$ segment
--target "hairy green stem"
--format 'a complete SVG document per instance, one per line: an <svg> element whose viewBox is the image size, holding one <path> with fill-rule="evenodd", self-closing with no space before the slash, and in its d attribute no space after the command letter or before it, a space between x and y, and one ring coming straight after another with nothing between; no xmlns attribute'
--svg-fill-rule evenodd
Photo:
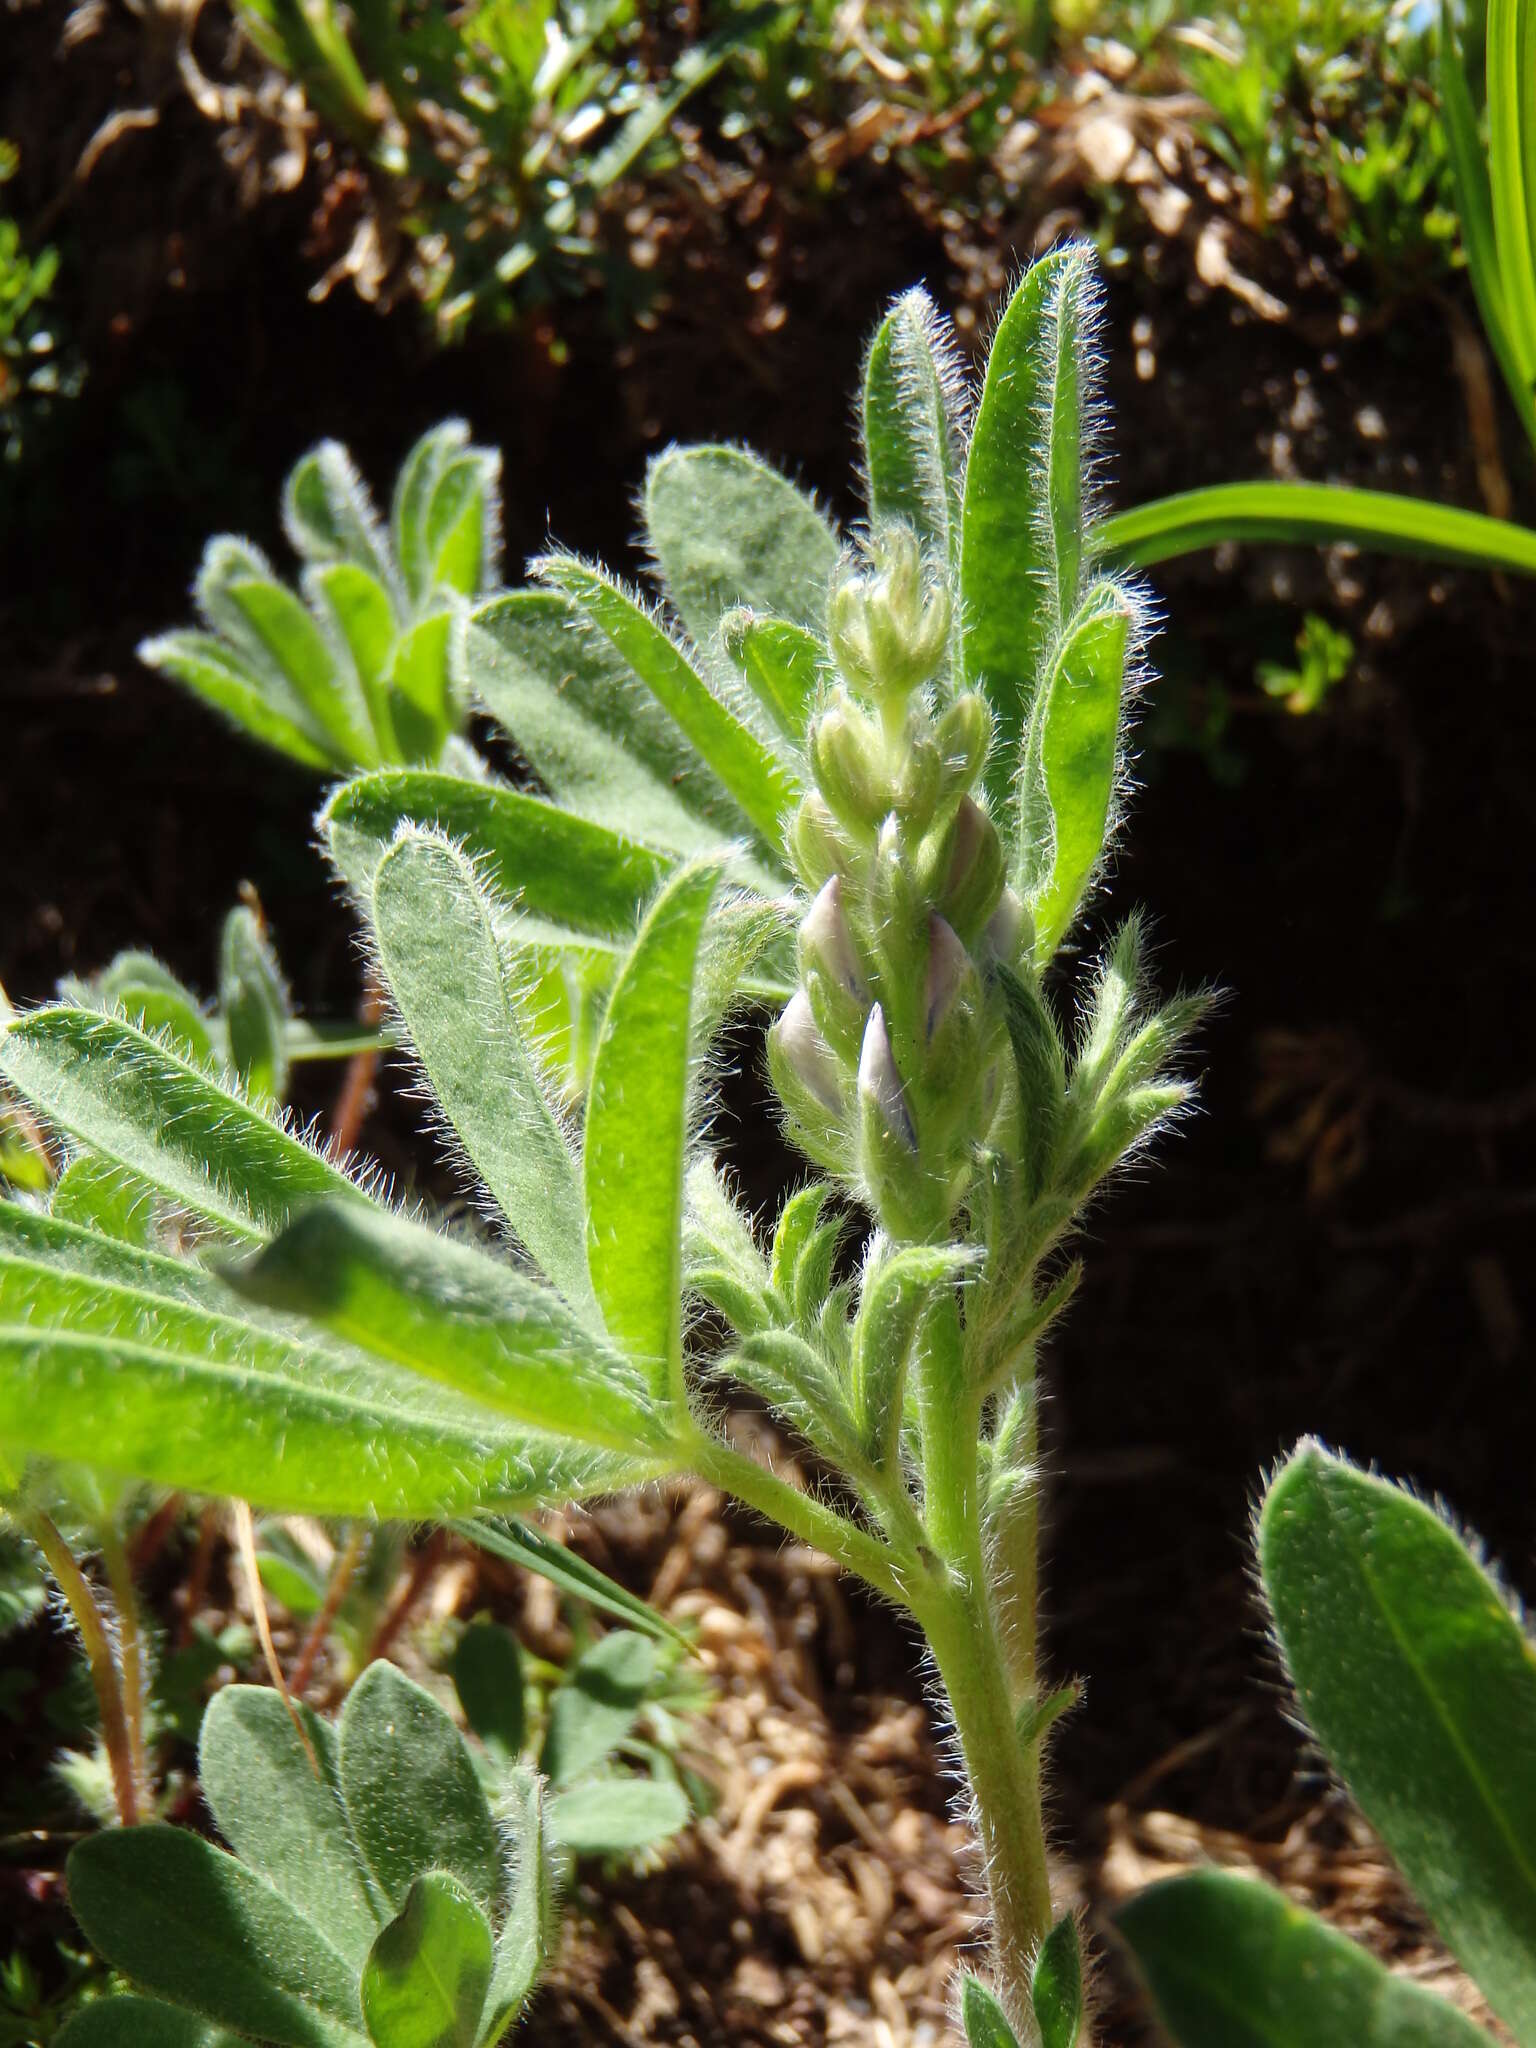
<svg viewBox="0 0 1536 2048"><path fill-rule="evenodd" d="M124 1715L136 1794L141 1809L147 1809L152 1800L145 1722L149 1686L146 1649L130 1562L118 1530L108 1517L102 1521L97 1537L116 1613Z"/></svg>
<svg viewBox="0 0 1536 2048"><path fill-rule="evenodd" d="M997 1626L984 1585L974 1583L921 1603L918 1610L948 1698L974 1804L992 1919L992 1947L999 1994L1022 2040L1032 2039L1029 1986L1034 1959L1054 1920L1044 1832L1038 1743L1019 1741L1009 1675Z"/></svg>
<svg viewBox="0 0 1536 2048"><path fill-rule="evenodd" d="M98 1704L103 1742L107 1753L120 1820L125 1827L135 1824L140 1816L132 1750L119 1675L106 1624L94 1592L60 1531L47 1514L37 1510L21 1516L22 1527L38 1546L70 1610L78 1630Z"/></svg>
<svg viewBox="0 0 1536 2048"><path fill-rule="evenodd" d="M819 1550L879 1592L905 1607L911 1607L910 1589L904 1582L901 1555L821 1502L788 1484L751 1458L701 1431L687 1449L688 1461L700 1477L765 1515L798 1539Z"/></svg>

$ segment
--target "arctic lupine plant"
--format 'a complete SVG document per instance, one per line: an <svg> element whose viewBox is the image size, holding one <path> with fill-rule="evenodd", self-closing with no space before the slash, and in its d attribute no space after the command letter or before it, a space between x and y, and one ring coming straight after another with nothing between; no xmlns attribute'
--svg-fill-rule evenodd
<svg viewBox="0 0 1536 2048"><path fill-rule="evenodd" d="M863 402L869 525L849 544L796 488L738 449L674 449L652 468L647 533L668 609L653 611L602 570L564 553L534 563L535 588L494 597L459 620L459 683L511 731L545 793L439 770L375 771L333 793L320 819L450 1151L481 1192L483 1224L452 1229L394 1207L367 1171L328 1157L249 1100L229 1076L121 1018L56 1004L20 1017L0 1043L0 1073L65 1137L143 1176L181 1211L176 1250L123 1247L20 1203L0 1207L0 1440L15 1461L82 1458L173 1485L326 1516L464 1518L696 1473L821 1550L916 1621L942 1685L981 1843L993 1924L991 1986L968 1979L960 2009L972 2041L1066 2047L1087 2037L1076 1926L1054 1904L1042 1818L1043 1751L1077 1688L1048 1684L1037 1638L1037 1356L1077 1282L1072 1233L1103 1180L1189 1097L1171 1067L1203 1000L1152 1001L1134 917L1068 973L1077 1019L1065 1019L1055 969L1101 866L1123 778L1124 725L1146 625L1140 592L1101 569L1090 475L1096 285L1089 253L1069 246L1030 268L999 325L973 412L946 329L921 292L900 299L871 344ZM767 1225L745 1212L708 1150L713 1048L724 1017L775 1010L766 1057L786 1129L814 1170ZM821 1481L806 1491L734 1445L722 1421L732 1381L754 1388L809 1448ZM552 975L581 1000L549 1002Z"/></svg>

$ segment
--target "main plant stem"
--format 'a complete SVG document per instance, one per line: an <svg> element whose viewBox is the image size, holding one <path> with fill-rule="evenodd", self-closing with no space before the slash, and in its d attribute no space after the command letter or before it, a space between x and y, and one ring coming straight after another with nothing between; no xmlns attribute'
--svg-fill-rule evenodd
<svg viewBox="0 0 1536 2048"><path fill-rule="evenodd" d="M1043 1823L1039 1743L1020 1739L1019 1710L1034 1699L1034 1526L1011 1529L1008 1558L988 1561L982 1534L977 1454L981 1428L980 1402L969 1387L956 1297L948 1293L931 1310L922 1333L920 1395L925 1518L940 1566L914 1604L948 1696L974 1805L992 1917L992 1943L999 1995L1024 2040L1032 2038L1029 1986L1034 1957L1052 1924L1052 1902Z"/></svg>

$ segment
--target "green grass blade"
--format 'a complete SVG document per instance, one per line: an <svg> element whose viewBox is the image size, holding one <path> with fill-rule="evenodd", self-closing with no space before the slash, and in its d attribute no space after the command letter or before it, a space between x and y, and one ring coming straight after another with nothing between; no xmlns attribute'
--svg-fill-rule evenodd
<svg viewBox="0 0 1536 2048"><path fill-rule="evenodd" d="M324 729L313 724L288 690L276 690L214 634L191 630L172 631L141 641L135 652L148 668L171 676L252 737L308 767L328 770L349 763Z"/></svg>
<svg viewBox="0 0 1536 2048"><path fill-rule="evenodd" d="M1495 228L1489 168L1452 0L1441 0L1436 78L1442 118L1452 169L1464 254L1487 338L1530 438L1536 446L1536 402L1512 333Z"/></svg>
<svg viewBox="0 0 1536 2048"><path fill-rule="evenodd" d="M442 838L407 826L384 856L373 879L370 915L380 964L406 1031L452 1131L522 1244L584 1321L598 1321L584 1250L585 1218L578 1161L524 1027L524 1007L497 933L496 907L464 851Z"/></svg>
<svg viewBox="0 0 1536 2048"><path fill-rule="evenodd" d="M1488 157L1494 231L1509 331L1529 399L1536 374L1536 219L1531 215L1536 193L1536 114L1531 102L1536 83L1536 9L1529 0L1488 0L1486 20L1486 75L1489 142Z"/></svg>
<svg viewBox="0 0 1536 2048"><path fill-rule="evenodd" d="M1082 554L1080 501L1076 544L1073 537L1071 466L1081 445L1080 328L1087 306L1089 252L1075 246L1051 252L1030 267L1006 310L993 342L967 463L961 550L961 683L983 687L998 717L999 742L993 751L989 785L999 809L1006 803L1045 653L1061 619L1074 608Z"/></svg>
<svg viewBox="0 0 1536 2048"><path fill-rule="evenodd" d="M343 786L322 810L319 822L341 876L366 902L377 866L405 820L433 828L468 846L488 884L514 899L529 942L542 935L555 944L570 944L576 934L612 944L629 941L644 904L674 864L671 855L505 786L427 770L397 770L362 777Z"/></svg>
<svg viewBox="0 0 1536 2048"><path fill-rule="evenodd" d="M492 598L467 617L454 653L460 685L500 723L559 804L603 825L622 818L626 832L649 844L690 855L721 849L751 828L666 712L635 685L632 671L607 641L583 629L580 616L564 597L552 591L522 590Z"/></svg>
<svg viewBox="0 0 1536 2048"><path fill-rule="evenodd" d="M1259 1561L1283 1651L1306 1719L1450 1947L1521 2042L1536 2041L1536 1754L1536 1656L1497 1588L1465 1545L1427 1506L1306 1443L1269 1488L1259 1526Z"/></svg>
<svg viewBox="0 0 1536 2048"><path fill-rule="evenodd" d="M866 359L863 386L863 436L871 521L905 520L940 564L959 574L965 436L964 383L952 334L925 291L915 287L899 297L877 331Z"/></svg>
<svg viewBox="0 0 1536 2048"><path fill-rule="evenodd" d="M1104 554L1128 566L1145 567L1228 542L1273 542L1318 546L1350 541L1359 547L1536 575L1536 530L1481 514L1400 495L1312 483L1256 482L1213 486L1160 499L1109 518L1099 532Z"/></svg>
<svg viewBox="0 0 1536 2048"><path fill-rule="evenodd" d="M796 778L778 756L718 698L663 628L603 571L569 556L552 556L535 563L535 572L575 602L594 629L603 634L681 729L746 816L765 847L777 855L788 815L801 794Z"/></svg>
<svg viewBox="0 0 1536 2048"><path fill-rule="evenodd" d="M669 599L697 647L708 649L725 612L739 606L818 630L824 628L828 590L839 552L838 534L811 499L757 457L739 448L709 444L669 449L648 466L644 508L646 536Z"/></svg>
<svg viewBox="0 0 1536 2048"><path fill-rule="evenodd" d="M1365 1950L1272 1888L1250 1878L1209 1870L1153 1884L1122 1909L1116 1922L1151 1990L1162 2023L1178 2048L1377 2048L1492 2048L1490 2037L1456 2009L1403 1977L1394 1975Z"/></svg>
<svg viewBox="0 0 1536 2048"><path fill-rule="evenodd" d="M529 1525L518 1523L506 1525L479 1520L460 1520L452 1526L467 1541L497 1557L542 1576L562 1592L599 1611L607 1613L650 1635L691 1649L689 1639L655 1609L605 1575L579 1555L554 1542Z"/></svg>
<svg viewBox="0 0 1536 2048"><path fill-rule="evenodd" d="M657 897L613 989L597 1049L587 1107L584 1159L588 1258L594 1287L611 1336L648 1370L654 1394L682 1406L682 1222L692 1056L691 1008L696 961L720 871L710 864L681 870Z"/></svg>
<svg viewBox="0 0 1536 2048"><path fill-rule="evenodd" d="M351 1181L317 1152L273 1123L229 1087L122 1020L61 1004L18 1018L0 1040L0 1073L51 1122L89 1149L130 1171L199 1216L240 1237L261 1238L280 1228L296 1205L328 1194L363 1199Z"/></svg>
<svg viewBox="0 0 1536 2048"><path fill-rule="evenodd" d="M230 1274L239 1291L265 1306L303 1316L354 1348L470 1397L488 1410L560 1436L620 1451L665 1446L643 1378L633 1367L586 1331L548 1288L504 1262L403 1220L358 1208L328 1204L311 1208L258 1256Z"/></svg>

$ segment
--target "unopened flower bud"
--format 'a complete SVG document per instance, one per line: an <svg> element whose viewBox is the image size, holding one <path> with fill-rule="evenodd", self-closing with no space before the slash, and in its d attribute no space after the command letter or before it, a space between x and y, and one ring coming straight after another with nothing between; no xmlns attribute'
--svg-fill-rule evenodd
<svg viewBox="0 0 1536 2048"><path fill-rule="evenodd" d="M947 584L925 574L920 545L911 528L896 523L874 534L863 562L851 559L841 565L828 602L829 643L842 672L881 700L902 700L931 677L941 661L947 644L951 610Z"/></svg>
<svg viewBox="0 0 1536 2048"><path fill-rule="evenodd" d="M883 771L884 742L877 728L844 694L816 719L810 731L809 750L817 785L835 816L855 835L871 837L890 808L891 791Z"/></svg>
<svg viewBox="0 0 1536 2048"><path fill-rule="evenodd" d="M882 1010L876 1004L867 1023L858 1073L859 1165L871 1204L882 1226L893 1238L925 1242L944 1232L950 1214L949 1189L943 1177L931 1171L921 1155L909 1097L898 1070Z"/></svg>
<svg viewBox="0 0 1536 2048"><path fill-rule="evenodd" d="M837 822L825 800L818 791L813 790L804 797L795 814L789 831L789 851L799 878L807 889L815 893L831 875L852 872L857 856L853 840Z"/></svg>
<svg viewBox="0 0 1536 2048"><path fill-rule="evenodd" d="M818 1031L805 992L797 990L768 1034L767 1053L771 1080L784 1108L793 1137L816 1162L834 1171L847 1171L849 1146L845 1118L845 1083L835 1055Z"/></svg>
<svg viewBox="0 0 1536 2048"><path fill-rule="evenodd" d="M943 767L941 753L930 732L921 730L909 735L896 793L896 807L904 822L914 834L921 834L931 821L940 798Z"/></svg>
<svg viewBox="0 0 1536 2048"><path fill-rule="evenodd" d="M842 879L834 874L823 886L798 930L797 952L801 976L815 1024L830 1046L852 1064L858 1057L872 997L857 949L844 912Z"/></svg>
<svg viewBox="0 0 1536 2048"><path fill-rule="evenodd" d="M880 1004L874 1005L867 1020L859 1059L858 1084L861 1108L874 1113L889 1136L915 1157L917 1149L917 1134Z"/></svg>
<svg viewBox="0 0 1536 2048"><path fill-rule="evenodd" d="M991 744L994 720L990 707L978 691L967 691L946 707L938 723L937 738L942 760L942 796L968 791L977 780Z"/></svg>
<svg viewBox="0 0 1536 2048"><path fill-rule="evenodd" d="M973 798L966 794L941 832L924 844L921 870L926 892L966 943L973 942L997 908L1005 883L1005 856L994 825Z"/></svg>
<svg viewBox="0 0 1536 2048"><path fill-rule="evenodd" d="M975 1077L961 1071L974 1058L979 1046L978 1020L983 998L980 977L969 953L947 921L935 911L928 919L928 961L924 999L925 1077L939 1081L966 1082Z"/></svg>
<svg viewBox="0 0 1536 2048"><path fill-rule="evenodd" d="M1005 887L995 910L982 935L981 946L990 956L1011 966L1016 965L1023 951L1033 946L1034 934L1033 922L1022 900L1011 887Z"/></svg>

